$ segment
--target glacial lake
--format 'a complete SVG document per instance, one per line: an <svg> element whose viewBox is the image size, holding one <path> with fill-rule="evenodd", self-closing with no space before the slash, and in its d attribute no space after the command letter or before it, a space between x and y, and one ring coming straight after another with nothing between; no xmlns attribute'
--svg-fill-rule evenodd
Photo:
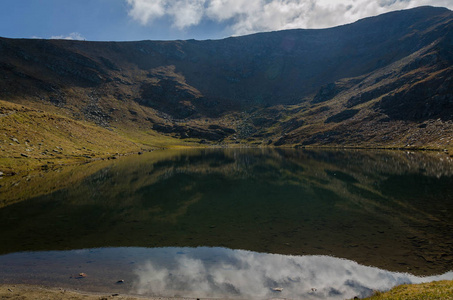
<svg viewBox="0 0 453 300"><path fill-rule="evenodd" d="M199 298L269 299L274 298L301 299L343 299L369 296L375 290L386 290L401 283L415 283L453 278L453 160L445 154L433 152L283 149L264 149L200 149L159 151L79 166L47 169L37 173L4 177L0 181L0 283L16 284L20 283L35 284L87 291L147 296L179 296Z"/></svg>

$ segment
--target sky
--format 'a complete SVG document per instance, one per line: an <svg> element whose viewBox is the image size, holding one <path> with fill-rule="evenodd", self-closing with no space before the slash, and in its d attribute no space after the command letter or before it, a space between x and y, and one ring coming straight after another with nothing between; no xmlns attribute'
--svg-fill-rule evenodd
<svg viewBox="0 0 453 300"><path fill-rule="evenodd" d="M209 39L217 39L260 32L299 28L326 28L351 23L359 19L392 11L428 5L448 8L453 11L453 0L0 0L0 36L14 38L76 39L80 40L103 41L164 40Z"/></svg>

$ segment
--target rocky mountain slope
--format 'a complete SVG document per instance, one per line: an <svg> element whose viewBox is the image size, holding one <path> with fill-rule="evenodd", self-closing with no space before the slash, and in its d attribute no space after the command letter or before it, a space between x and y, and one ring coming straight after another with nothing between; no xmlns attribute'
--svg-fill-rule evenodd
<svg viewBox="0 0 453 300"><path fill-rule="evenodd" d="M280 146L285 145L307 146L312 145L371 147L453 148L453 12L444 8L420 7L364 19L352 24L321 30L289 30L216 40L101 42L0 38L0 99L77 120L93 123L125 138L150 145L157 139L174 142L239 143ZM11 141L11 133L0 127L0 146L5 150Z"/></svg>

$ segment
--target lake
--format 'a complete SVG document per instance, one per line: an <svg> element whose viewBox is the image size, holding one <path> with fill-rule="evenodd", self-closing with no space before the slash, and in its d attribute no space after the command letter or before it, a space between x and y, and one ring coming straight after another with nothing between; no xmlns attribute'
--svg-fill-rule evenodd
<svg viewBox="0 0 453 300"><path fill-rule="evenodd" d="M157 151L140 155L70 167L56 167L23 176L4 177L0 182L0 276L2 283L29 283L92 291L115 292L132 295L247 298L266 299L270 298L339 299L368 296L375 290L385 290L402 283L414 283L453 278L453 161L446 154L434 152L276 149L202 149Z"/></svg>

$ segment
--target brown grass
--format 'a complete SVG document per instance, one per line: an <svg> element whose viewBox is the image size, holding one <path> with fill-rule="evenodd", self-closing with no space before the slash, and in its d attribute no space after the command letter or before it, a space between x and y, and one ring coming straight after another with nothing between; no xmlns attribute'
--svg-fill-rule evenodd
<svg viewBox="0 0 453 300"><path fill-rule="evenodd" d="M441 281L419 284L407 284L398 286L394 288L387 292L375 292L375 295L365 299L373 300L402 299L424 300L433 299L453 299L453 281L446 281Z"/></svg>

